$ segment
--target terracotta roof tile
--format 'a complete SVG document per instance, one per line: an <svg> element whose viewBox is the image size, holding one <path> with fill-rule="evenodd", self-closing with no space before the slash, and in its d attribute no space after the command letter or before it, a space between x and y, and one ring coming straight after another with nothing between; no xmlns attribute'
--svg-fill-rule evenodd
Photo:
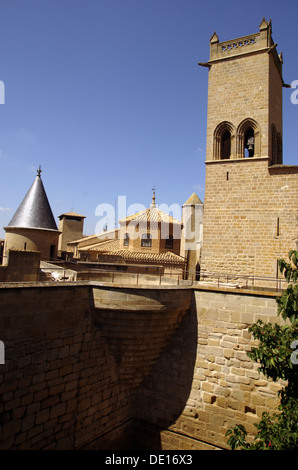
<svg viewBox="0 0 298 470"><path fill-rule="evenodd" d="M147 261L151 262L167 264L184 264L185 260L184 258L180 256L170 252L160 253L150 253L136 252L132 252L128 250L118 250L117 255L122 257L123 259L133 261L139 261L143 262Z"/></svg>
<svg viewBox="0 0 298 470"><path fill-rule="evenodd" d="M81 242L84 242L88 240L97 239L99 244L100 242L100 238L103 237L109 237L112 239L117 238L119 229L113 229L108 231L99 233L100 234L94 234L82 237L82 238L69 242L68 241L68 245L72 245L77 244Z"/></svg>
<svg viewBox="0 0 298 470"><path fill-rule="evenodd" d="M140 222L162 222L167 223L180 224L181 226L181 222L168 214L154 207L153 207L138 212L132 215L127 217L120 220L119 221L120 223L133 221L132 220Z"/></svg>
<svg viewBox="0 0 298 470"><path fill-rule="evenodd" d="M135 252L128 250L120 249L120 240L109 240L103 242L92 245L88 247L83 247L80 251L89 251L116 256L122 258L126 261L131 261L150 262L168 264L182 264L186 261L184 258L178 255L171 252L160 253L142 252Z"/></svg>
<svg viewBox="0 0 298 470"><path fill-rule="evenodd" d="M60 218L64 216L68 216L72 217L71 216L75 217L86 218L86 216L76 213L72 211L66 213L64 213L58 216L58 218Z"/></svg>
<svg viewBox="0 0 298 470"><path fill-rule="evenodd" d="M84 247L83 246L81 250L86 251L106 251L113 252L119 250L120 245L120 241L121 240L118 239L114 240L108 240L100 242L98 242L89 246Z"/></svg>

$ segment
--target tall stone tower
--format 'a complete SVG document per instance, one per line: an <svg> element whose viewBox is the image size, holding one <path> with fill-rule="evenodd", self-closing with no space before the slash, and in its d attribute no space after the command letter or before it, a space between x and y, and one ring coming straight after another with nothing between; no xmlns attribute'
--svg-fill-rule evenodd
<svg viewBox="0 0 298 470"><path fill-rule="evenodd" d="M70 212L61 214L58 218L59 218L59 227L60 235L58 245L58 255L63 258L65 258L67 253L67 245L68 243L79 239L83 237L83 228L85 216L76 213L72 211Z"/></svg>
<svg viewBox="0 0 298 470"><path fill-rule="evenodd" d="M195 279L199 278L200 260L202 244L203 228L203 203L194 192L187 201L182 205L182 222L183 226L181 236L180 255L186 259L186 279Z"/></svg>
<svg viewBox="0 0 298 470"><path fill-rule="evenodd" d="M297 237L297 203L298 199L297 174L298 167L282 165L282 91L284 83L282 76L282 55L277 53L277 47L272 38L271 21L262 20L257 33L229 41L221 42L215 32L210 39L210 60L206 63L198 63L209 68L207 129L203 243L201 269L207 272L223 272L241 275L268 276L273 277L277 275L277 260L282 257L286 258L289 250L295 248L293 240Z"/></svg>

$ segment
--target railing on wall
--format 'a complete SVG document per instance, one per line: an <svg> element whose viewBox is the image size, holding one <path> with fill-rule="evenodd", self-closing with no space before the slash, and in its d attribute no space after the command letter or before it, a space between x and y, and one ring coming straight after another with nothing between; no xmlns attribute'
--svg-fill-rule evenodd
<svg viewBox="0 0 298 470"><path fill-rule="evenodd" d="M230 285L239 288L251 288L255 289L267 287L276 290L281 290L285 288L289 284L284 278L280 278L265 276L247 275L232 273L218 273L202 271L199 274L201 283L211 283L218 286L225 285Z"/></svg>
<svg viewBox="0 0 298 470"><path fill-rule="evenodd" d="M124 272L106 269L79 270L77 271L57 265L50 267L35 268L13 267L13 272L18 274L15 280L9 273L10 269L7 265L2 277L0 276L0 285L9 283L16 284L21 282L31 284L38 282L72 282L97 281L107 283L124 285L171 286L200 286L207 285L221 288L226 287L238 289L251 289L255 290L264 288L276 291L284 289L288 284L286 280L281 278L266 277L251 275L244 275L232 273L220 273L203 271L192 273L186 272L182 275L174 270L164 274L147 274L143 272ZM34 274L37 278L30 280L26 280L30 274Z"/></svg>

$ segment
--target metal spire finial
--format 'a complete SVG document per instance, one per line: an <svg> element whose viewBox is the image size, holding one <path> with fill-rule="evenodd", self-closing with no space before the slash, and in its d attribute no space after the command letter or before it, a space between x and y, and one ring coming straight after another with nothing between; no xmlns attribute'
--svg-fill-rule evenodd
<svg viewBox="0 0 298 470"><path fill-rule="evenodd" d="M156 207L155 198L156 200L155 195L155 188L156 190L155 186L152 188L153 194L152 200L151 207Z"/></svg>
<svg viewBox="0 0 298 470"><path fill-rule="evenodd" d="M37 170L37 174L40 178L42 172L41 167L39 164L39 169Z"/></svg>

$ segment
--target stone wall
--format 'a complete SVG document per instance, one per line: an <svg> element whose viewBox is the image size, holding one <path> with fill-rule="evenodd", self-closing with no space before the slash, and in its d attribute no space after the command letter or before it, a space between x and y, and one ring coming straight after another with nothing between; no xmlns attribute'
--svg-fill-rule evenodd
<svg viewBox="0 0 298 470"><path fill-rule="evenodd" d="M106 271L99 272L101 271L78 271L76 274L76 280L88 280L93 281L108 282L119 285L124 285L138 286L136 285L155 286L163 285L166 286L171 285L176 285L181 281L183 277L183 273L180 271L169 270L169 273L159 274L144 274L144 270L140 270L140 272L128 272Z"/></svg>
<svg viewBox="0 0 298 470"><path fill-rule="evenodd" d="M6 235L5 233L4 255L4 259L7 255L9 250L23 250L40 252L41 258L47 259L52 258L56 258L57 254L58 241L60 232L55 230L14 227L5 227Z"/></svg>
<svg viewBox="0 0 298 470"><path fill-rule="evenodd" d="M272 158L272 142L271 125L274 124L276 130L282 137L282 61L275 48L271 48L273 44L271 23L264 20L260 25L260 32L252 35L219 43L218 37L215 32L210 41L210 52L208 86L208 109L206 159L208 161L220 158L216 151L216 129L220 130L217 125L227 123L231 134L231 146L230 159L243 158L245 154L241 135L244 129L242 125L245 120L249 119L254 128L254 157L261 157Z"/></svg>
<svg viewBox="0 0 298 470"><path fill-rule="evenodd" d="M148 215L148 221L130 220L132 221L121 223L120 234L120 249L127 249L132 252L155 253L161 253L170 252L180 255L181 223L163 222L157 222L155 212L153 212L152 219L150 221L150 212ZM146 235L147 233L151 235L151 246L142 246L142 236ZM166 245L166 240L170 234L173 238L173 247L169 249ZM128 234L129 238L129 245L125 245L125 234Z"/></svg>
<svg viewBox="0 0 298 470"><path fill-rule="evenodd" d="M39 280L40 264L40 252L35 252L20 250L9 250L4 260L5 265L0 266L0 282L35 282Z"/></svg>
<svg viewBox="0 0 298 470"><path fill-rule="evenodd" d="M264 321L281 322L276 313L276 294L271 292L201 286L119 287L94 283L48 283L30 286L0 287L0 339L5 346L5 364L0 366L0 449L153 449L157 450L218 449L227 448L225 433L230 426L240 423L245 425L251 437L255 431L254 423L259 420L263 411L275 411L278 403L277 392L282 384L268 381L257 371L257 365L248 359L247 352L254 343L248 331L249 326L261 317Z"/></svg>
<svg viewBox="0 0 298 470"><path fill-rule="evenodd" d="M103 449L129 447L130 425L132 414L132 397L135 389L150 371L190 304L191 291L183 288L125 289L86 283L46 283L33 286L10 286L3 284L0 289L0 339L5 346L5 364L0 366L0 449L69 449L90 448Z"/></svg>
<svg viewBox="0 0 298 470"><path fill-rule="evenodd" d="M66 214L62 214L60 217L58 230L59 228L60 234L58 244L58 253L66 252L68 248L67 243L83 238L83 233L84 217L73 216Z"/></svg>
<svg viewBox="0 0 298 470"><path fill-rule="evenodd" d="M217 62L211 66L208 79L208 111L207 128L206 161L214 160L214 131L219 123L227 121L233 125L235 130L244 119L250 118L255 120L261 128L262 136L262 143L258 156L268 157L269 153L269 117L268 113L269 93L269 73L268 75L269 62L274 59L266 53L253 55L247 55ZM231 158L242 158L236 148L236 142L232 142L231 154ZM279 84L281 90L281 78Z"/></svg>
<svg viewBox="0 0 298 470"><path fill-rule="evenodd" d="M5 345L5 365L0 365L0 396L1 430L0 449L75 449L83 447L99 436L103 436L127 421L130 415L129 408L131 392L119 384L117 366L114 361L107 353L107 347L93 321L89 304L89 285L65 286L55 284L55 286L18 288L1 288L0 336ZM105 446L111 444L107 439Z"/></svg>
<svg viewBox="0 0 298 470"><path fill-rule="evenodd" d="M175 333L151 373L144 381L137 392L135 419L135 443L140 449L196 450L218 448L228 448L225 433L229 427L240 423L244 425L252 438L256 430L254 424L260 420L263 411L276 411L278 403L277 392L282 384L269 381L257 371L257 365L250 360L246 353L254 343L247 328L258 319L279 323L280 319L276 314L275 294L271 292L242 292L212 288L203 290L199 288L194 290L193 307L184 318L180 327Z"/></svg>
<svg viewBox="0 0 298 470"><path fill-rule="evenodd" d="M277 273L277 259L286 258L289 250L294 249L297 236L298 192L298 167L282 165L282 92L283 88L282 69L282 61L273 44L271 22L263 19L256 34L219 43L219 37L214 33L210 42L210 53L208 83L208 97L204 215L202 258L201 269L208 272L221 272L268 277L275 277ZM247 157L247 139L253 135L253 152Z"/></svg>
<svg viewBox="0 0 298 470"><path fill-rule="evenodd" d="M204 211L204 238L201 269L208 272L235 273L239 275L252 275L266 277L277 277L277 260L281 258L287 259L288 251L295 248L295 239L297 235L298 193L298 167L277 166L268 167L268 160L241 159L206 163L206 185Z"/></svg>

